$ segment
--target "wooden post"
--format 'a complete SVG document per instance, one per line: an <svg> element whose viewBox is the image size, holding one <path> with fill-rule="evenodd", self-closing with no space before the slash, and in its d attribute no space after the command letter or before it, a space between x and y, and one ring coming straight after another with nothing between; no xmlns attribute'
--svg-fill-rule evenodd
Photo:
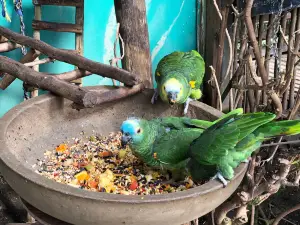
<svg viewBox="0 0 300 225"><path fill-rule="evenodd" d="M217 96L216 89L211 87L211 85L207 83L211 79L212 75L211 71L209 67L212 66L216 69L217 61L217 42L218 44L217 36L220 26L220 22L221 22L214 5L214 1L210 0L211 1L206 1L206 25L205 34L206 32L205 41L205 53L204 57L206 66L206 72L203 85L204 87L204 96L203 101L207 104L211 105L211 106L216 108L218 103L217 102Z"/></svg>
<svg viewBox="0 0 300 225"><path fill-rule="evenodd" d="M41 21L41 6L35 6L34 9L35 13L34 18L36 20ZM33 32L33 38L39 40L40 40L40 31L34 29ZM38 96L38 89L35 88L31 93L31 98ZM39 65L35 65L34 67L33 65L33 69L36 71L39 71ZM39 60L39 57L38 57L34 60Z"/></svg>
<svg viewBox="0 0 300 225"><path fill-rule="evenodd" d="M84 4L80 5L82 6L77 6L76 8L76 12L75 21L76 25L80 26L83 31L84 19ZM75 43L75 48L78 53L82 56L83 56L83 34L77 33L75 35L76 40ZM80 86L84 85L82 84L82 80L84 79L81 78L73 81L72 82ZM75 67L75 69L80 69L77 67Z"/></svg>
<svg viewBox="0 0 300 225"><path fill-rule="evenodd" d="M123 39L124 43L124 49L125 53L124 57L122 61L122 66L124 69L141 76L140 78L144 84L146 88L153 88L152 77L152 72L149 41L148 28L146 17L146 11L145 0L114 0L115 5L116 17L118 23L120 23L120 33Z"/></svg>

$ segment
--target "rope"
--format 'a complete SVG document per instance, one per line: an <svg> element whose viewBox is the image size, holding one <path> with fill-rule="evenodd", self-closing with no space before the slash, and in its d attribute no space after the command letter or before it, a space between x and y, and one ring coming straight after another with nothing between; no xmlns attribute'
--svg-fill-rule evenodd
<svg viewBox="0 0 300 225"><path fill-rule="evenodd" d="M20 18L20 30L22 35L25 36L25 26L23 17L22 0L14 0L14 7L16 12ZM23 55L26 55L27 52L25 46L22 46L21 49Z"/></svg>
<svg viewBox="0 0 300 225"><path fill-rule="evenodd" d="M20 30L22 35L25 36L25 27L23 15L22 2L22 0L13 0L14 8L17 14L20 18ZM0 0L1 5L2 9L2 16L9 22L11 22L11 19L7 11L6 2L6 0ZM26 55L27 52L25 46L22 46L21 49L23 55Z"/></svg>
<svg viewBox="0 0 300 225"><path fill-rule="evenodd" d="M2 8L2 16L9 22L11 22L11 20L7 11L6 4L6 0L0 0L0 1Z"/></svg>

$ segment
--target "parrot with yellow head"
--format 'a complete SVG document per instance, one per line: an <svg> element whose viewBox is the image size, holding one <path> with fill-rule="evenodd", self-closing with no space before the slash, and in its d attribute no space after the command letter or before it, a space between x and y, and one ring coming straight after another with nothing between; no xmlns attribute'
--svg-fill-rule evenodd
<svg viewBox="0 0 300 225"><path fill-rule="evenodd" d="M203 58L196 50L192 50L187 52L176 51L165 56L159 62L155 72L155 79L157 83L157 87L151 101L153 105L160 95L161 100L171 105L178 104L184 104L184 114L186 114L188 109L189 103L194 100L198 100L201 98L202 94L200 87L201 86L205 71L205 64Z"/></svg>

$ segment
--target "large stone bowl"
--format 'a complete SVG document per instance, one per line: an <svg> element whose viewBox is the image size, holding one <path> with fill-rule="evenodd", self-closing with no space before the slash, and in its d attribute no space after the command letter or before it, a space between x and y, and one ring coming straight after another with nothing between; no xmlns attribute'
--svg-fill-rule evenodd
<svg viewBox="0 0 300 225"><path fill-rule="evenodd" d="M225 189L219 181L211 181L201 186L185 191L174 193L152 196L145 196L142 200L141 196L127 196L95 192L83 190L55 182L35 173L32 167L36 160L43 157L44 150L53 148L67 138L76 137L82 130L91 135L93 130L104 135L118 130L122 121L129 116L137 116L149 119L164 116L181 116L183 108L175 106L171 108L159 101L153 106L150 102L153 90L146 90L141 93L116 102L104 104L100 107L85 109L78 111L71 108L71 101L50 94L46 94L24 102L15 107L0 119L0 172L12 188L28 203L45 213L65 222L78 225L104 225L108 224L117 225L151 225L156 224L173 225L185 223L206 214L224 202L236 189L240 183L245 173L247 164L242 164L235 170L236 175ZM200 102L193 102L190 106L188 116L201 119L213 120L222 115L222 113ZM88 87L92 90L107 91L109 87Z"/></svg>

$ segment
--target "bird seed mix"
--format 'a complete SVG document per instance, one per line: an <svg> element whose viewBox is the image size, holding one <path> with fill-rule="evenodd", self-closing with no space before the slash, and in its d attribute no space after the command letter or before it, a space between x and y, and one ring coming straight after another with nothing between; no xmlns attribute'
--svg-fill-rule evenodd
<svg viewBox="0 0 300 225"><path fill-rule="evenodd" d="M125 149L121 147L121 132L117 133L112 133L107 137L95 136L91 136L84 139L74 138L70 141L60 144L55 149L44 152L44 160L38 160L34 167L37 173L57 182L69 185L74 187L92 191L126 195L152 195L176 192L186 190L195 186L188 176L184 182L176 184L166 184L167 176L162 174L158 171L152 170L143 165L132 153L128 147Z"/></svg>

